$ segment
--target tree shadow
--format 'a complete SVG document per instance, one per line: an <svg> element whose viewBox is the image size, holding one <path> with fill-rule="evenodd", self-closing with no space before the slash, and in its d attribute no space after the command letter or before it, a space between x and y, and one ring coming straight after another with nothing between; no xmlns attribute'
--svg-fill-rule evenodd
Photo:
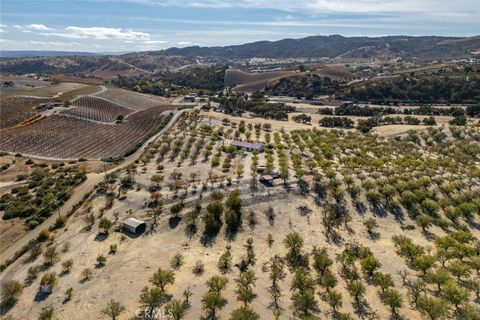
<svg viewBox="0 0 480 320"><path fill-rule="evenodd" d="M94 239L96 241L101 242L105 241L108 237L108 233L104 233L100 232L99 234L98 232Z"/></svg>
<svg viewBox="0 0 480 320"><path fill-rule="evenodd" d="M423 229L422 234L426 239L430 241L434 241L436 238L435 234L427 230L424 230Z"/></svg>
<svg viewBox="0 0 480 320"><path fill-rule="evenodd" d="M404 223L402 222L406 219L405 218L403 211L399 208L394 209L390 210L393 215L394 215L396 221L400 223Z"/></svg>
<svg viewBox="0 0 480 320"><path fill-rule="evenodd" d="M332 243L338 246L339 246L343 243L343 239L341 235L336 230L332 230L328 233L324 232L324 234L328 243Z"/></svg>
<svg viewBox="0 0 480 320"><path fill-rule="evenodd" d="M50 293L46 293L44 292L38 291L36 295L35 296L34 300L35 302L39 302L43 301L49 297Z"/></svg>
<svg viewBox="0 0 480 320"><path fill-rule="evenodd" d="M394 314L392 313L390 317L390 320L405 320L407 319L403 316L399 314Z"/></svg>
<svg viewBox="0 0 480 320"><path fill-rule="evenodd" d="M2 317L12 309L15 305L17 301L16 299L4 299L0 304L0 316L2 316Z"/></svg>
<svg viewBox="0 0 480 320"><path fill-rule="evenodd" d="M196 234L198 229L196 224L188 224L185 229L185 234L189 239L190 241Z"/></svg>
<svg viewBox="0 0 480 320"><path fill-rule="evenodd" d="M298 212L299 210L300 215L305 216L310 215L308 214L312 212L312 210L306 205L301 205L297 207Z"/></svg>
<svg viewBox="0 0 480 320"><path fill-rule="evenodd" d="M213 235L208 234L204 233L203 233L200 239L200 242L203 246L208 247L212 247L215 242L217 234Z"/></svg>
<svg viewBox="0 0 480 320"><path fill-rule="evenodd" d="M385 207L384 207L380 205L373 205L371 209L374 216L382 217L386 217L388 213Z"/></svg>
<svg viewBox="0 0 480 320"><path fill-rule="evenodd" d="M474 219L470 216L467 216L466 219L467 224L472 228L477 229L477 230L480 229L480 224L473 220Z"/></svg>
<svg viewBox="0 0 480 320"><path fill-rule="evenodd" d="M354 309L355 314L358 315L359 318L363 319L367 317L371 312L370 307L367 301L365 300L358 300L360 301L355 301L352 305L352 306Z"/></svg>
<svg viewBox="0 0 480 320"><path fill-rule="evenodd" d="M179 224L182 218L178 216L172 216L174 217L170 217L168 222L169 226L171 229L175 229Z"/></svg>
<svg viewBox="0 0 480 320"><path fill-rule="evenodd" d="M379 239L380 239L380 234L381 236L380 232L372 231L371 232L367 232L368 236L369 239L375 241Z"/></svg>
<svg viewBox="0 0 480 320"><path fill-rule="evenodd" d="M366 207L363 203L359 203L355 205L355 208L358 214L359 213L360 215L364 215L366 212Z"/></svg>
<svg viewBox="0 0 480 320"><path fill-rule="evenodd" d="M231 241L235 241L238 231L238 228L234 228L236 229L228 230L227 230L225 235L228 241L233 242Z"/></svg>
<svg viewBox="0 0 480 320"><path fill-rule="evenodd" d="M87 233L91 231L93 226L90 225L88 226L83 227L80 231L80 233Z"/></svg>

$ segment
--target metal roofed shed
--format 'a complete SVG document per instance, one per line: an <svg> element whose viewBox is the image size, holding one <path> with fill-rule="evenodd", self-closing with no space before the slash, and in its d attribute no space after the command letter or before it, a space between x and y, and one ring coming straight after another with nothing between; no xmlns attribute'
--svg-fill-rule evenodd
<svg viewBox="0 0 480 320"><path fill-rule="evenodd" d="M146 223L141 220L134 218L127 218L123 223L123 230L127 231L134 234L141 233L143 233L146 229Z"/></svg>
<svg viewBox="0 0 480 320"><path fill-rule="evenodd" d="M247 151L258 151L260 152L264 150L264 144L258 143L253 143L242 141L238 141L234 140L230 142L231 145L236 147L240 149L243 149Z"/></svg>

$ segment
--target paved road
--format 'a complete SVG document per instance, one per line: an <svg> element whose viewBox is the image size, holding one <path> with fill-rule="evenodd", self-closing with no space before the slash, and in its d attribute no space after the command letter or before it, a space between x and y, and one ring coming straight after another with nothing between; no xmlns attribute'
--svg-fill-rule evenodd
<svg viewBox="0 0 480 320"><path fill-rule="evenodd" d="M2 264L7 260L12 258L15 254L18 251L30 241L38 237L39 233L44 229L48 229L53 224L58 216L57 212L55 212L40 225L35 229L27 233L14 243L8 247L3 247L0 243L0 263ZM75 204L82 200L84 196L94 188L94 186L101 182L104 177L104 173L91 173L87 175L87 180L73 190L73 193L69 200L60 208L60 214L65 215L72 209ZM109 173L127 167L139 158L150 142L152 142L165 132L171 129L181 115L188 110L183 110L179 111L165 111L165 113L174 112L174 115L167 125L155 135L148 140L133 154L125 158L123 162L114 168L106 172Z"/></svg>

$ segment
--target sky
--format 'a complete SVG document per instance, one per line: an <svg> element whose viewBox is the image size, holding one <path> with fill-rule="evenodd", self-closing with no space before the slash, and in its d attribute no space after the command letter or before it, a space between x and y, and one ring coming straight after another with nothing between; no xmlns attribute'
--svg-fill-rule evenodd
<svg viewBox="0 0 480 320"><path fill-rule="evenodd" d="M158 50L171 47L200 46L219 46L245 43L262 40L277 40L287 38L300 38L312 35L325 35L338 34L346 36L423 35L466 36L480 35L480 0L306 0L302 1L288 0L63 0L0 0L0 50L49 50L103 52L116 52Z"/></svg>

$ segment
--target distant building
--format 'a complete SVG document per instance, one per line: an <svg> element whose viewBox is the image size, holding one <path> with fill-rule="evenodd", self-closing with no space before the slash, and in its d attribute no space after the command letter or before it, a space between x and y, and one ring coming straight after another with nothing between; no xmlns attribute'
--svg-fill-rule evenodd
<svg viewBox="0 0 480 320"><path fill-rule="evenodd" d="M258 143L253 143L242 141L237 141L233 140L235 141L231 141L230 145L235 146L236 148L251 152L254 151L262 152L264 149L264 144Z"/></svg>
<svg viewBox="0 0 480 320"><path fill-rule="evenodd" d="M141 233L143 233L146 229L146 223L141 220L134 218L127 218L123 223L123 227L122 225L123 230L127 231L134 234Z"/></svg>
<svg viewBox="0 0 480 320"><path fill-rule="evenodd" d="M184 96L184 101L189 102L195 102L196 96L194 95L190 95L192 94Z"/></svg>
<svg viewBox="0 0 480 320"><path fill-rule="evenodd" d="M48 102L44 103L40 103L37 108L37 110L50 110L56 107L63 107L64 105L64 103L60 102Z"/></svg>

